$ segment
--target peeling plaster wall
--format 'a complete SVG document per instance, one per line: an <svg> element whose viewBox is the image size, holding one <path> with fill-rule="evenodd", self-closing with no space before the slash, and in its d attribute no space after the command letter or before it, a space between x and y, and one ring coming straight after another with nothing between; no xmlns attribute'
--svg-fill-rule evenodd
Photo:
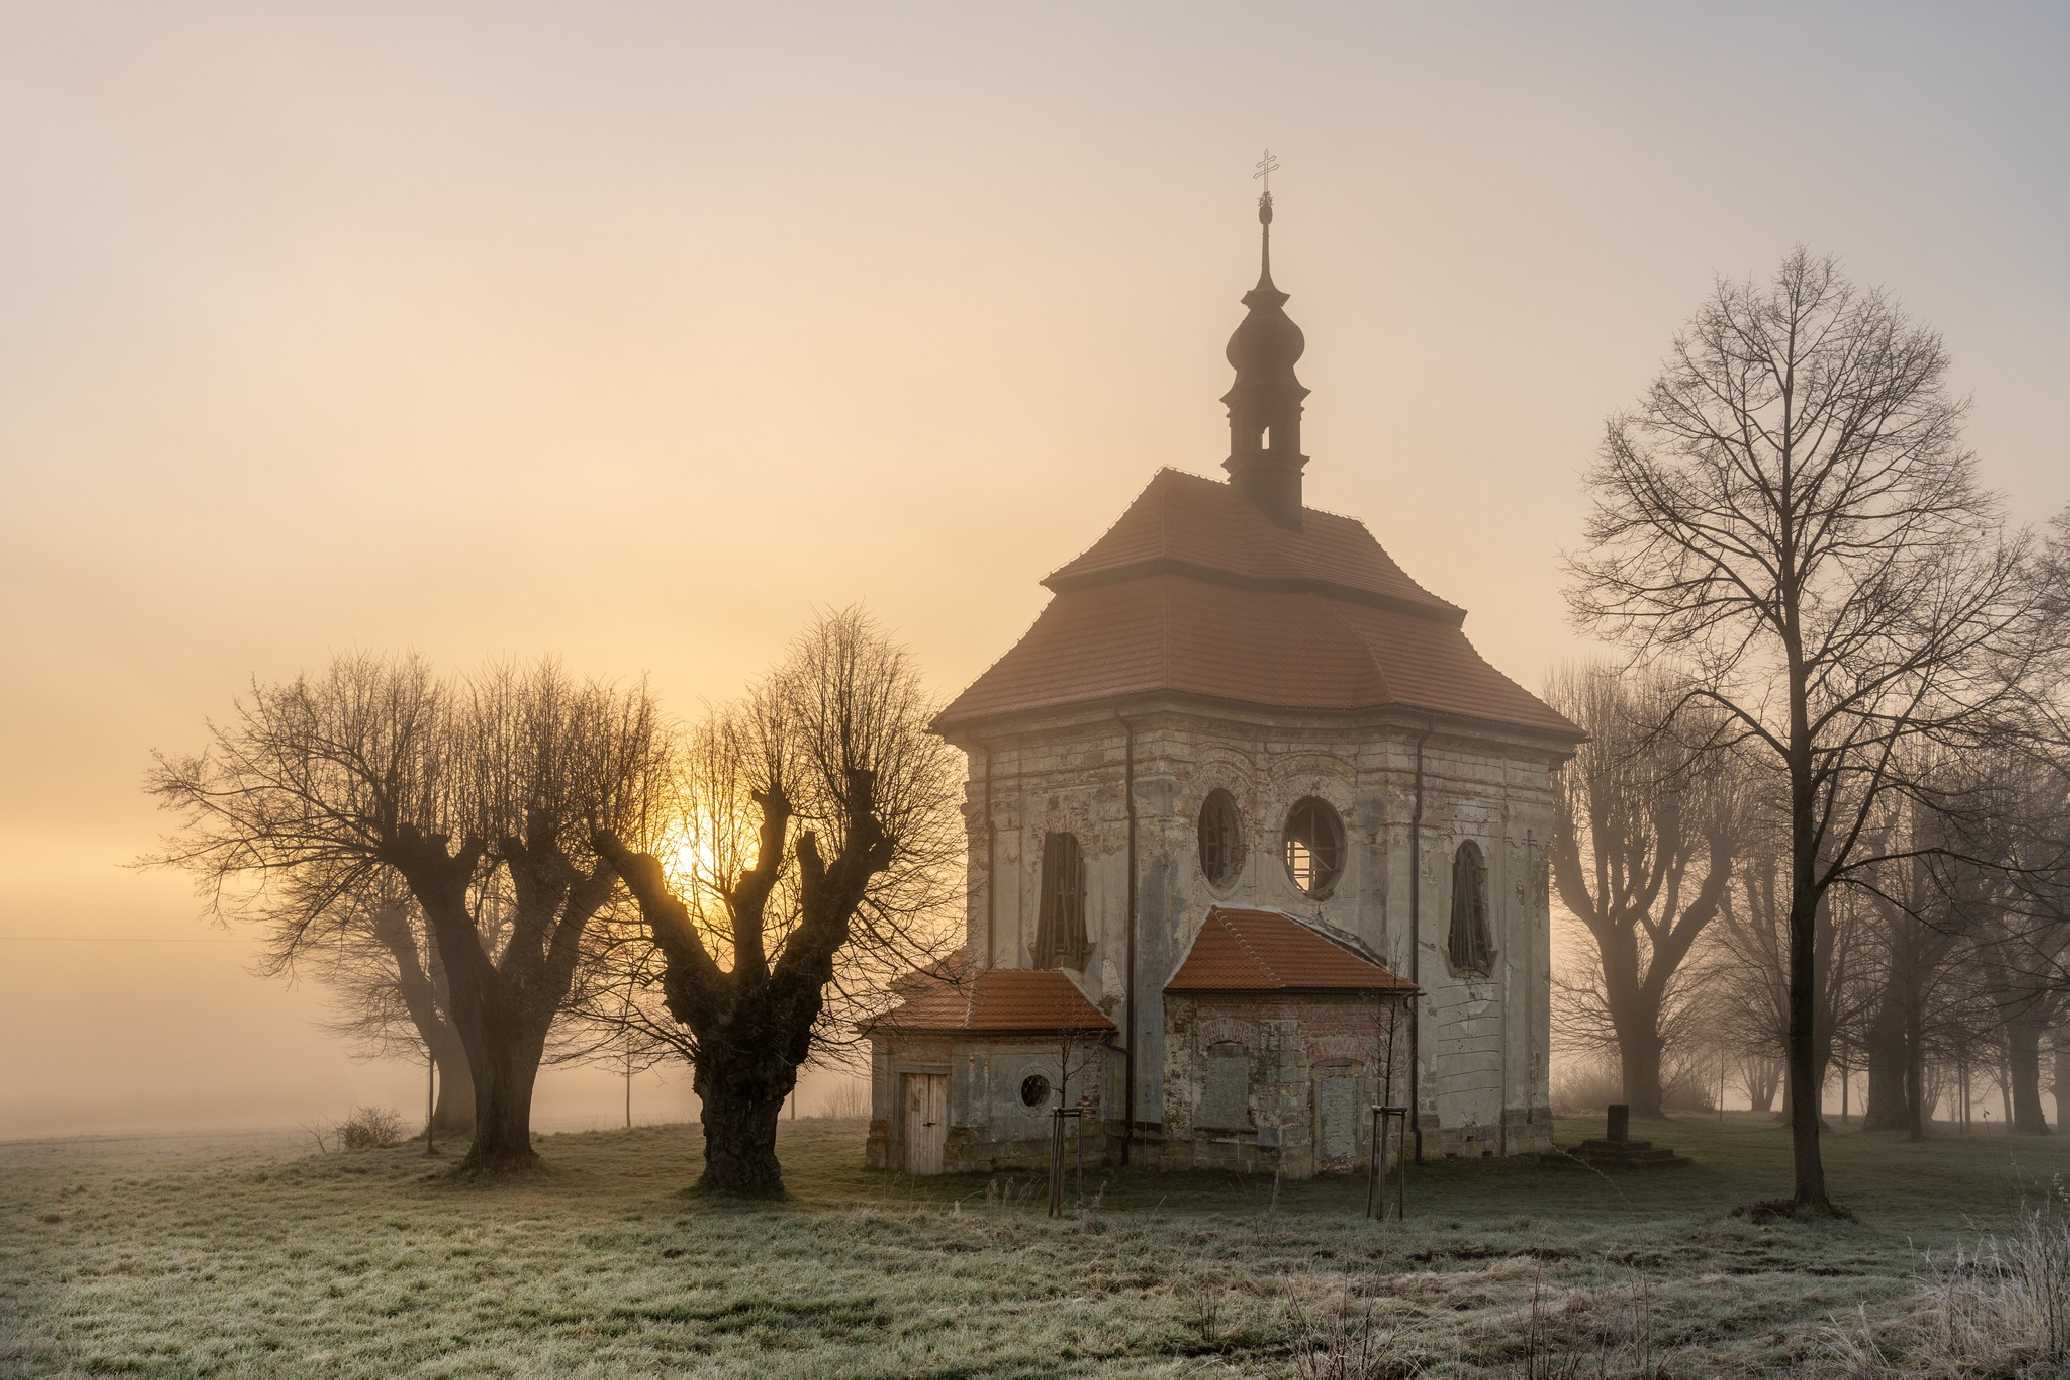
<svg viewBox="0 0 2070 1380"><path fill-rule="evenodd" d="M1155 1161L1167 1167L1277 1171L1290 1178L1360 1171L1369 1161L1373 1130L1370 1110L1404 1094L1409 1040L1406 1001L1371 995L1175 994L1168 998L1162 1101L1166 1111L1162 1138L1154 1146ZM1231 1116L1227 1088L1212 1087L1223 1059L1242 1061L1241 1108ZM1390 1042L1388 1011L1398 1013Z"/></svg>
<svg viewBox="0 0 2070 1380"><path fill-rule="evenodd" d="M1421 1103L1427 1147L1433 1122L1439 1128L1438 1152L1466 1154L1515 1154L1550 1146L1548 1091L1550 924L1548 843L1553 829L1553 766L1467 739L1434 737L1426 747L1420 984L1424 989ZM1478 844L1486 862L1490 925L1496 946L1493 969L1484 977L1454 971L1448 957L1455 849L1469 839Z"/></svg>
<svg viewBox="0 0 2070 1380"><path fill-rule="evenodd" d="M1047 1167L1051 1151L1052 1114L1062 1088L1064 1105L1079 1107L1083 1114L1066 1134L1084 1137L1086 1161L1097 1162L1106 1156L1102 1094L1115 1053L1099 1042L1000 1036L958 1037L880 1033L872 1037L872 1111L865 1161L869 1168L903 1168L903 1074L944 1072L948 1077L948 1119L943 1164L946 1171ZM1051 1091L1042 1105L1030 1109L1021 1099L1022 1082L1033 1073L1048 1079Z"/></svg>
<svg viewBox="0 0 2070 1380"><path fill-rule="evenodd" d="M1423 988L1419 1104L1427 1153L1520 1153L1549 1145L1547 1074L1550 919L1546 845L1552 833L1553 775L1564 754L1539 739L1389 715L1337 716L1215 710L1182 701L1161 701L1125 712L1134 733L1138 848L1137 1121L1153 1127L1166 1122L1163 990L1211 905L1230 904L1283 910L1358 939ZM957 735L972 762L965 803L970 852L969 940L972 952L994 966L1031 967L1036 938L1043 837L1052 830L1077 834L1086 864L1089 959L1073 979L1119 1027L1125 1024L1127 825L1124 719L1110 712L1061 714ZM1283 866L1282 833L1288 808L1306 794L1328 800L1345 822L1345 872L1324 898L1301 894ZM1452 973L1447 959L1453 850L1475 839L1486 861L1495 964L1485 978ZM1197 817L1206 793L1218 786L1232 791L1243 817L1244 865L1228 887L1213 887L1198 866ZM1424 738L1424 812L1420 858L1412 846L1418 738ZM1122 1113L1119 1058L1105 1090L1110 1119ZM1422 873L1422 933L1411 923L1412 868Z"/></svg>

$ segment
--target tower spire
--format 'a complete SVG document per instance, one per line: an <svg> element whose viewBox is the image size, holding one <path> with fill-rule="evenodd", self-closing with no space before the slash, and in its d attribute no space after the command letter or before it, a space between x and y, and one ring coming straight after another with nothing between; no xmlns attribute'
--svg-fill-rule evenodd
<svg viewBox="0 0 2070 1380"><path fill-rule="evenodd" d="M1258 217L1261 228L1261 267L1259 288L1272 288L1270 272L1270 231L1273 218L1273 203L1269 176L1281 166L1268 147L1257 164L1253 179L1262 181L1262 188L1258 203Z"/></svg>
<svg viewBox="0 0 2070 1380"><path fill-rule="evenodd" d="M1306 345L1300 329L1283 312L1288 296L1275 287L1270 273L1270 234L1274 211L1269 177L1280 166L1268 148L1252 176L1265 184L1257 205L1262 239L1259 283L1242 298L1248 313L1228 342L1227 357L1237 373L1233 388L1221 399L1229 408L1232 450L1224 463L1234 487L1282 524L1299 526L1302 508L1302 470L1308 458L1300 452L1300 418L1306 393L1293 370Z"/></svg>

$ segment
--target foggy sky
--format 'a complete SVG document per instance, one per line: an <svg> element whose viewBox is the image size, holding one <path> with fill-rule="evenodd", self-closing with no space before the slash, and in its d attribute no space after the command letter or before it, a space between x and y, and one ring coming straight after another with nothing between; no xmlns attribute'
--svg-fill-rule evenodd
<svg viewBox="0 0 2070 1380"><path fill-rule="evenodd" d="M354 1063L314 1026L320 994L250 978L248 944L202 923L183 877L127 870L163 825L137 787L150 749L191 750L249 677L284 678L344 650L419 651L450 670L553 651L576 673L650 679L674 713L736 692L819 606L863 598L951 694L1007 648L1044 602L1036 580L1093 541L1161 464L1219 476L1229 370L1221 352L1255 272L1252 164L1267 144L1280 155L1274 273L1307 337L1309 503L1362 517L1412 576L1471 611L1466 629L1494 664L1529 686L1581 647L1563 621L1555 562L1581 514L1578 480L1607 413L1632 400L1715 275L1765 274L1795 241L1834 253L1946 333L1986 475L2031 520L2070 500L2060 421L2070 327L2062 10L2053 7L1728 13L1718 7L1160 6L548 5L332 6L0 6L0 264L0 1136L173 1125L278 1125L421 1096L411 1069ZM617 1115L607 1075L546 1074L540 1123ZM643 1115L688 1093L682 1075L641 1095Z"/></svg>

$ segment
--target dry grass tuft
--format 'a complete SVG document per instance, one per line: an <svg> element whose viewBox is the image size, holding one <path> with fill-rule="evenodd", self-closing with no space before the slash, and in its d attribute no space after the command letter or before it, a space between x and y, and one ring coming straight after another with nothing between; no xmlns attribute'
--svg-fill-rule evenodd
<svg viewBox="0 0 2070 1380"><path fill-rule="evenodd" d="M1829 1356L1850 1376L1956 1375L2060 1376L2070 1372L2070 1192L2059 1173L2039 1205L2023 1209L2012 1229L2002 1234L1988 1234L1921 1257L1915 1305L1897 1325L1859 1309L1844 1323L1836 1322L1825 1334Z"/></svg>

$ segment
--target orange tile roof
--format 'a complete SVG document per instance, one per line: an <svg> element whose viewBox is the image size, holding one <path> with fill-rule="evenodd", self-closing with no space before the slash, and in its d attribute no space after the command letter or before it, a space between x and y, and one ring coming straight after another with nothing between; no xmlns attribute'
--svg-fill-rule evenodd
<svg viewBox="0 0 2070 1380"><path fill-rule="evenodd" d="M1127 573L1176 568L1232 576L1253 584L1332 589L1400 603L1457 621L1465 612L1426 590L1402 571L1359 520L1307 507L1297 529L1279 523L1223 482L1166 468L1161 470L1094 546L1043 580L1055 592Z"/></svg>
<svg viewBox="0 0 2070 1380"><path fill-rule="evenodd" d="M1306 509L1302 528L1281 528L1225 484L1165 470L1095 547L1045 581L1057 595L1015 646L949 705L936 721L945 728L1004 714L1171 691L1260 707L1333 710L1399 707L1488 721L1578 740L1574 725L1482 659L1461 630L1462 611L1426 592L1399 570L1361 523Z"/></svg>
<svg viewBox="0 0 2070 1380"><path fill-rule="evenodd" d="M1058 594L1016 645L948 706L938 720L944 727L1013 712L1168 691L1257 706L1328 710L1398 707L1480 719L1577 739L1581 735L1569 721L1483 660L1457 625L1388 608L1307 593L1251 589L1174 574L1157 574Z"/></svg>
<svg viewBox="0 0 2070 1380"><path fill-rule="evenodd" d="M1165 987L1166 992L1372 991L1412 991L1414 985L1354 949L1350 943L1333 939L1279 911L1218 907L1211 909L1186 957Z"/></svg>
<svg viewBox="0 0 2070 1380"><path fill-rule="evenodd" d="M1107 1033L1116 1029L1112 1021L1091 1004L1067 975L1055 969L965 968L938 964L933 969L903 976L894 985L905 999L900 1005L864 1024L865 1028L895 1031L1012 1034Z"/></svg>

